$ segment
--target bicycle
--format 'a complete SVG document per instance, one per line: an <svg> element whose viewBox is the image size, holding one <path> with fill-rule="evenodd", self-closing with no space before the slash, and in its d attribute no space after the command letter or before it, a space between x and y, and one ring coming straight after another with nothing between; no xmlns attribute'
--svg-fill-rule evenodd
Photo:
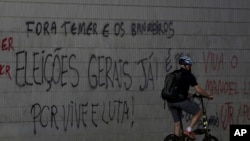
<svg viewBox="0 0 250 141"><path fill-rule="evenodd" d="M193 98L196 98L200 100L201 104L202 112L203 112L202 117L202 123L203 129L196 129L193 131L196 135L200 135L204 134L204 139L203 137L202 141L218 141L218 139L214 136L210 134L211 129L208 129L207 126L208 125L206 109L204 105L204 97L200 95L194 94L193 93ZM164 141L196 141L189 138L185 135L183 133L183 124L181 119L180 121L181 132L180 136L176 136L175 134L170 134L165 137ZM182 109L178 109L178 113L181 115L182 115L181 110Z"/></svg>

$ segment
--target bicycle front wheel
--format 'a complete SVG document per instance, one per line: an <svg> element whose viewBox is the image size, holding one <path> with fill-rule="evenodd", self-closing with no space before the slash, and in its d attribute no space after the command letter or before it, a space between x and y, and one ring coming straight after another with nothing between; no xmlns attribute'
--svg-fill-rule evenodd
<svg viewBox="0 0 250 141"><path fill-rule="evenodd" d="M166 136L164 140L165 141L178 141L179 138L177 138L179 137L174 134L169 134L171 135Z"/></svg>
<svg viewBox="0 0 250 141"><path fill-rule="evenodd" d="M215 136L209 135L202 140L203 141L218 141L218 140Z"/></svg>

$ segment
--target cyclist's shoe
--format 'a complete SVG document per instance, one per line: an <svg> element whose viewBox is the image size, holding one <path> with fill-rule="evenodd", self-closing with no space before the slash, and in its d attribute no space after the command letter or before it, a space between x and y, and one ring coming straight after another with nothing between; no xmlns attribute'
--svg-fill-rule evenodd
<svg viewBox="0 0 250 141"><path fill-rule="evenodd" d="M195 138L195 134L193 132L189 132L186 130L182 133L192 140L193 140L197 139Z"/></svg>

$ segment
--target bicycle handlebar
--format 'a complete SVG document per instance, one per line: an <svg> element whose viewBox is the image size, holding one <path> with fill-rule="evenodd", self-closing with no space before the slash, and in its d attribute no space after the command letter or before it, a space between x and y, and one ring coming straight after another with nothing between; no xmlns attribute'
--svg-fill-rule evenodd
<svg viewBox="0 0 250 141"><path fill-rule="evenodd" d="M214 98L210 96L209 97L203 96L196 93L194 93L192 97L194 98L198 98L202 99L205 98L209 100L212 100Z"/></svg>
<svg viewBox="0 0 250 141"><path fill-rule="evenodd" d="M207 98L203 96L196 93L195 93L191 96L194 98Z"/></svg>

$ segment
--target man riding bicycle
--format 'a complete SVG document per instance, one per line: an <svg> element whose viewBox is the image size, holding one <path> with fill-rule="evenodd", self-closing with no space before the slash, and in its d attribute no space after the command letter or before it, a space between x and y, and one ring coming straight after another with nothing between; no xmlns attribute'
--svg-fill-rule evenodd
<svg viewBox="0 0 250 141"><path fill-rule="evenodd" d="M195 139L195 135L192 131L192 129L201 117L202 115L202 111L197 103L196 103L188 98L193 95L189 94L189 90L190 86L194 88L196 92L197 93L209 99L213 99L213 96L209 95L199 86L195 77L191 72L191 68L193 63L192 59L186 56L182 56L179 60L180 69L176 71L181 71L183 72L180 79L178 83L178 88L184 96L184 100L178 101L179 102L167 100L168 106L169 109L172 115L174 122L174 134L178 136L180 135L180 129L181 123L180 125L181 116L178 112L178 108L185 112L190 114L193 115L193 116L188 127L182 132L191 139Z"/></svg>

